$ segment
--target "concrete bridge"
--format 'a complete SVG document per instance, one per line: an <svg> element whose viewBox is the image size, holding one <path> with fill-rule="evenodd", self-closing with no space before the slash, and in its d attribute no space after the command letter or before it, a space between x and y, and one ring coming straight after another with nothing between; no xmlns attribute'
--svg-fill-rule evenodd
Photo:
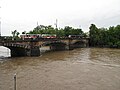
<svg viewBox="0 0 120 90"><path fill-rule="evenodd" d="M40 48L47 45L47 46L49 45L51 50L71 50L75 48L82 47L88 47L89 45L89 38L38 38L36 39L20 40L0 40L0 45L3 46L4 46L10 49L11 51L11 57L24 56L39 56L40 54Z"/></svg>

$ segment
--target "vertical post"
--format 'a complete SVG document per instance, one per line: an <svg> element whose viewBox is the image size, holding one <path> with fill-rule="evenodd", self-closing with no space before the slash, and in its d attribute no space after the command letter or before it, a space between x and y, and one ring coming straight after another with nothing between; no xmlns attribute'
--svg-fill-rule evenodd
<svg viewBox="0 0 120 90"><path fill-rule="evenodd" d="M57 29L58 31L57 26L57 21L58 23L57 18L55 23L56 29L56 37L58 36Z"/></svg>
<svg viewBox="0 0 120 90"><path fill-rule="evenodd" d="M69 39L68 43L69 45L68 46L69 50L73 50L74 47L73 46L71 43L72 38L69 36L68 39Z"/></svg>
<svg viewBox="0 0 120 90"><path fill-rule="evenodd" d="M71 45L70 41L70 37L69 39L69 50L71 50L71 46L70 43Z"/></svg>
<svg viewBox="0 0 120 90"><path fill-rule="evenodd" d="M38 26L38 21L37 23L37 28Z"/></svg>
<svg viewBox="0 0 120 90"><path fill-rule="evenodd" d="M14 75L14 90L16 90L16 72Z"/></svg>
<svg viewBox="0 0 120 90"><path fill-rule="evenodd" d="M56 30L57 28L57 18L56 20Z"/></svg>

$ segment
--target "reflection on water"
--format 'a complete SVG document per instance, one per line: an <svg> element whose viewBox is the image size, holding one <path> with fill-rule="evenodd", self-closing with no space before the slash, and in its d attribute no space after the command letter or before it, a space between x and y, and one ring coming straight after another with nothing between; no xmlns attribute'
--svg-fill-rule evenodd
<svg viewBox="0 0 120 90"><path fill-rule="evenodd" d="M13 90L13 77L14 73L17 73L17 90L120 90L120 49L96 48L79 48L81 49L77 49L70 51L65 51L47 52L43 54L39 57L25 57L2 59L0 62L0 90Z"/></svg>

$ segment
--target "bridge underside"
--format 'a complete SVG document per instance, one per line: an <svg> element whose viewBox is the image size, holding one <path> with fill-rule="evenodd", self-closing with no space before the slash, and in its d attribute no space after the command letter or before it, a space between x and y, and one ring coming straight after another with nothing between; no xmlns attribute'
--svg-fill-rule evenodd
<svg viewBox="0 0 120 90"><path fill-rule="evenodd" d="M50 50L56 51L65 50L66 48L66 44L64 43L58 42L60 43L56 42L58 43L51 43L50 46Z"/></svg>
<svg viewBox="0 0 120 90"><path fill-rule="evenodd" d="M23 56L27 56L26 49L22 48L14 47L8 47L11 51L11 57L18 57Z"/></svg>
<svg viewBox="0 0 120 90"><path fill-rule="evenodd" d="M47 43L42 44L45 46L50 46L50 50L56 51L65 50L73 50L75 48L79 48L86 47L86 43L83 41L79 41L75 42L71 44L71 43L57 42L53 42L49 43L51 42Z"/></svg>
<svg viewBox="0 0 120 90"><path fill-rule="evenodd" d="M74 48L81 48L86 47L86 43L82 41L77 41L79 42L75 42L73 45Z"/></svg>
<svg viewBox="0 0 120 90"><path fill-rule="evenodd" d="M15 57L28 56L40 56L40 52L39 48L35 48L27 49L20 47L8 47L11 51L11 57Z"/></svg>

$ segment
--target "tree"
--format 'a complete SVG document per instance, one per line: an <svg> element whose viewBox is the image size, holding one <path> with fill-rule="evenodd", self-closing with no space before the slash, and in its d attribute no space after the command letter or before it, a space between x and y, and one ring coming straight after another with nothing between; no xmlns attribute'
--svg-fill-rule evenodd
<svg viewBox="0 0 120 90"><path fill-rule="evenodd" d="M64 37L65 35L64 29L60 28L62 29L57 30L57 37Z"/></svg>
<svg viewBox="0 0 120 90"><path fill-rule="evenodd" d="M15 31L12 31L13 39L14 41L15 37L17 30L13 30Z"/></svg>
<svg viewBox="0 0 120 90"><path fill-rule="evenodd" d="M89 30L90 36L90 46L96 46L98 43L98 39L99 39L98 35L99 31L97 27L95 26L97 25L91 24L90 28L89 26L90 32Z"/></svg>
<svg viewBox="0 0 120 90"><path fill-rule="evenodd" d="M16 37L19 37L19 34L21 33L17 32L16 33Z"/></svg>
<svg viewBox="0 0 120 90"><path fill-rule="evenodd" d="M19 38L19 34L20 34L17 30L15 30L13 31L12 32L13 37L12 35L13 39L14 40Z"/></svg>
<svg viewBox="0 0 120 90"><path fill-rule="evenodd" d="M22 34L26 34L26 31L23 31Z"/></svg>
<svg viewBox="0 0 120 90"><path fill-rule="evenodd" d="M45 25L40 25L38 26L37 27L32 30L34 31L30 31L29 34L52 34L50 35L55 34L56 34L57 37L61 37L65 36L68 37L70 35L84 35L85 37L84 31L83 33L82 29L76 28L78 29L74 29L74 28L69 26L65 26L64 29L59 29L61 28L57 29L53 27L51 26L53 25L43 26Z"/></svg>
<svg viewBox="0 0 120 90"><path fill-rule="evenodd" d="M67 25L64 29L65 36L67 36L67 37L72 34L72 32L73 28L68 26Z"/></svg>
<svg viewBox="0 0 120 90"><path fill-rule="evenodd" d="M90 45L93 46L106 46L111 47L120 48L120 25L115 26L117 27L112 26L108 28L110 29L102 28L98 28L93 24L91 24L89 33L90 33L89 37L90 35Z"/></svg>

